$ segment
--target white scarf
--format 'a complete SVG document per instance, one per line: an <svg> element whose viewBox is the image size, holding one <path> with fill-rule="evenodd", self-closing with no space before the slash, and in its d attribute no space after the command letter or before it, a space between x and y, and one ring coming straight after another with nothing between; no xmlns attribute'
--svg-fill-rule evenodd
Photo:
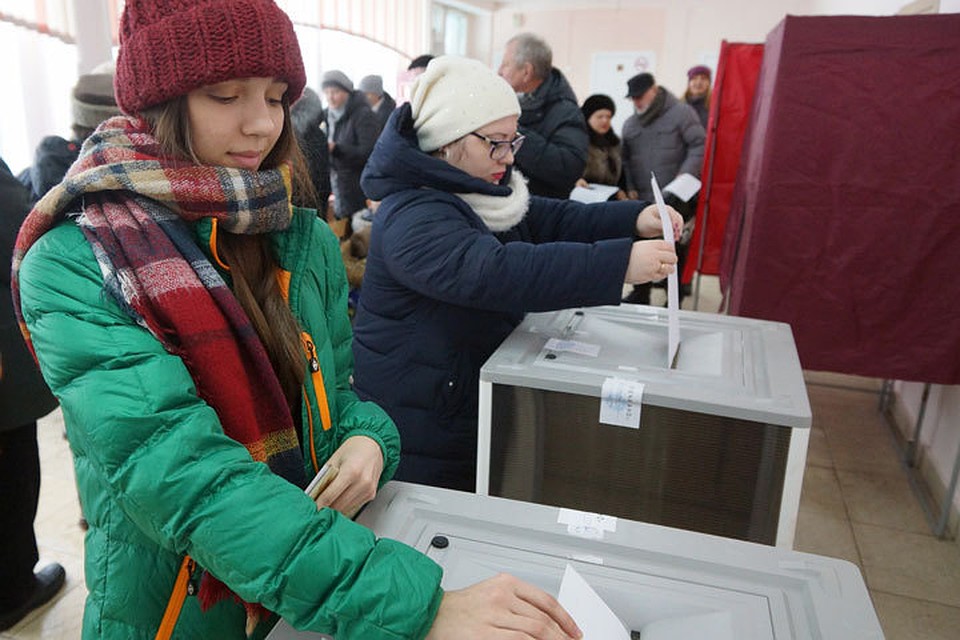
<svg viewBox="0 0 960 640"><path fill-rule="evenodd" d="M507 196L499 196L476 193L460 193L454 194L470 206L477 215L481 218L491 231L498 232L510 229L522 220L529 206L529 195L526 180L515 166L512 171L509 187L513 192Z"/></svg>

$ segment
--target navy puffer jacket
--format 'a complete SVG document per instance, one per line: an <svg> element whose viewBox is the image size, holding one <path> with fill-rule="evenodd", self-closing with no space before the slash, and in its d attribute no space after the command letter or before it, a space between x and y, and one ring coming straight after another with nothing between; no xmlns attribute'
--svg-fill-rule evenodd
<svg viewBox="0 0 960 640"><path fill-rule="evenodd" d="M515 227L496 235L456 193L480 193L508 198L512 190L475 178L418 149L409 105L404 105L392 114L363 173L362 185L369 197L382 201L374 220L364 282L355 324L355 389L362 398L375 400L398 423L403 451L396 479L466 490L475 488L479 368L528 311L546 311L577 306L619 303L637 216L644 203L626 202L589 205L531 196L526 217Z"/></svg>

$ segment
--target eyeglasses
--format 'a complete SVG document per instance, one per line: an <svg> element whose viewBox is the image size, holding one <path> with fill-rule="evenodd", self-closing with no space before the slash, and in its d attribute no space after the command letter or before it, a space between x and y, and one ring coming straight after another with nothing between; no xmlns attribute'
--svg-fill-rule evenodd
<svg viewBox="0 0 960 640"><path fill-rule="evenodd" d="M518 135L512 140L494 140L476 132L471 132L471 135L478 137L490 145L490 158L496 161L500 161L505 159L509 153L516 154L521 147L525 139L525 135Z"/></svg>

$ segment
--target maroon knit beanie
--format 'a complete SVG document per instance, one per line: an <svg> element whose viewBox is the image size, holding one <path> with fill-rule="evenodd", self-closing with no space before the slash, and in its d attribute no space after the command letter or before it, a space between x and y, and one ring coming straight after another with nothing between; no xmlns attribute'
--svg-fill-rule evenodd
<svg viewBox="0 0 960 640"><path fill-rule="evenodd" d="M126 113L131 115L203 86L235 78L256 77L276 77L288 83L287 95L292 103L300 96L306 81L299 45L290 18L271 0L126 0L120 26L120 45L115 74L115 92L118 105Z"/></svg>

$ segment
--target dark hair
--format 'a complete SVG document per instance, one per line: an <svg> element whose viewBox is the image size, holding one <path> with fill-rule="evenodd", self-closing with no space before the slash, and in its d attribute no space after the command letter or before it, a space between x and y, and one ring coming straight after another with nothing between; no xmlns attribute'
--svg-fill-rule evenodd
<svg viewBox="0 0 960 640"><path fill-rule="evenodd" d="M595 112L604 109L609 110L612 114L616 114L616 107L614 101L609 96L602 94L593 94L586 99L581 107L581 110L586 121Z"/></svg>
<svg viewBox="0 0 960 640"><path fill-rule="evenodd" d="M433 55L429 54L423 54L418 56L411 61L407 69L412 70L422 68L426 68L428 64L434 57Z"/></svg>

